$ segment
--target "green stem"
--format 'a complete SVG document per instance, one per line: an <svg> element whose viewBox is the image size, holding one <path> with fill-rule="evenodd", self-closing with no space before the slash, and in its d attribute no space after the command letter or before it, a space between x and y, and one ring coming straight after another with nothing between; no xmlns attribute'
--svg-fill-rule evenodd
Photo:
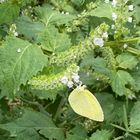
<svg viewBox="0 0 140 140"><path fill-rule="evenodd" d="M44 107L37 102L33 102L28 100L21 97L20 98L22 101L27 103L30 104L34 105L38 107L40 111L41 112L48 116L49 118L50 116L50 115L44 108Z"/></svg>
<svg viewBox="0 0 140 140"><path fill-rule="evenodd" d="M140 40L140 37L135 37L137 38L130 38L122 40L112 41L107 42L106 41L105 46L110 46L119 44L130 43L134 43Z"/></svg>
<svg viewBox="0 0 140 140"><path fill-rule="evenodd" d="M61 108L64 103L64 98L62 97L59 104L55 114L53 118L55 120L56 120L58 116L61 112Z"/></svg>
<svg viewBox="0 0 140 140"><path fill-rule="evenodd" d="M136 55L140 56L140 50L136 49L137 48L128 47L127 50L129 52Z"/></svg>

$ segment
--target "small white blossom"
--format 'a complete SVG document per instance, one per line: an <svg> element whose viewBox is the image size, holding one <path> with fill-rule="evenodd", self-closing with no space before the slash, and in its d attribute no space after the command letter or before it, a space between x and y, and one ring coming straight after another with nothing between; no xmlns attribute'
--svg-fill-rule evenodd
<svg viewBox="0 0 140 140"><path fill-rule="evenodd" d="M125 43L123 46L124 49L128 47L127 43L126 45Z"/></svg>
<svg viewBox="0 0 140 140"><path fill-rule="evenodd" d="M18 113L21 115L24 113L20 112Z"/></svg>
<svg viewBox="0 0 140 140"><path fill-rule="evenodd" d="M60 79L60 80L62 83L66 85L68 82L68 78L65 76Z"/></svg>
<svg viewBox="0 0 140 140"><path fill-rule="evenodd" d="M74 73L73 72L72 78L75 83L79 83L80 82L79 78L80 80L80 76L78 74Z"/></svg>
<svg viewBox="0 0 140 140"><path fill-rule="evenodd" d="M112 19L115 21L117 18L117 14L113 12L112 15Z"/></svg>
<svg viewBox="0 0 140 140"><path fill-rule="evenodd" d="M128 17L128 22L132 23L133 18L132 17Z"/></svg>
<svg viewBox="0 0 140 140"><path fill-rule="evenodd" d="M95 45L102 47L103 47L104 43L104 40L101 38L95 37L93 41Z"/></svg>
<svg viewBox="0 0 140 140"><path fill-rule="evenodd" d="M73 86L73 82L72 81L68 81L67 86L70 88L74 87Z"/></svg>
<svg viewBox="0 0 140 140"><path fill-rule="evenodd" d="M102 36L104 38L108 38L108 33L106 32L104 32Z"/></svg>
<svg viewBox="0 0 140 140"><path fill-rule="evenodd" d="M61 14L65 14L63 10L61 13Z"/></svg>
<svg viewBox="0 0 140 140"><path fill-rule="evenodd" d="M139 68L137 65L136 69L138 70Z"/></svg>
<svg viewBox="0 0 140 140"><path fill-rule="evenodd" d="M113 0L112 3L113 7L116 7L117 1L118 0Z"/></svg>
<svg viewBox="0 0 140 140"><path fill-rule="evenodd" d="M133 5L129 5L128 8L129 11L133 11L134 10L134 6Z"/></svg>
<svg viewBox="0 0 140 140"><path fill-rule="evenodd" d="M14 36L18 36L18 33L16 32L14 32Z"/></svg>
<svg viewBox="0 0 140 140"><path fill-rule="evenodd" d="M129 96L128 94L128 98L131 99L129 100L136 99L136 96L134 94L130 94Z"/></svg>
<svg viewBox="0 0 140 140"><path fill-rule="evenodd" d="M113 25L115 24L111 25L111 29L115 29L115 25Z"/></svg>
<svg viewBox="0 0 140 140"><path fill-rule="evenodd" d="M105 0L105 3L109 3L109 0Z"/></svg>
<svg viewBox="0 0 140 140"><path fill-rule="evenodd" d="M20 53L21 51L20 47L19 49L18 47L17 52Z"/></svg>
<svg viewBox="0 0 140 140"><path fill-rule="evenodd" d="M65 15L69 15L69 12L66 12Z"/></svg>

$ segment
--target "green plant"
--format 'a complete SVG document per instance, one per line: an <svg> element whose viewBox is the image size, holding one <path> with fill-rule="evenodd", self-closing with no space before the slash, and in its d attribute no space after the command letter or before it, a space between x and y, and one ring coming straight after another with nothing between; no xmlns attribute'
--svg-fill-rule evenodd
<svg viewBox="0 0 140 140"><path fill-rule="evenodd" d="M140 138L140 83L140 63L139 59L140 55L140 4L139 0L58 0L0 0L0 78L0 130L0 139L3 140L82 140L121 140L139 140ZM95 95L102 107L105 116L105 120L99 123L88 119L78 115L74 112L68 102L68 97L72 90L80 84L85 85ZM73 81L78 79L78 82Z"/></svg>

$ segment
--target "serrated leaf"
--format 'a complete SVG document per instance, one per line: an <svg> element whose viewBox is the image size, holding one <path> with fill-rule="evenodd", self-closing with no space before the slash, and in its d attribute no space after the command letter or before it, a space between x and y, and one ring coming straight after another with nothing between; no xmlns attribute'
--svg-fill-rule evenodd
<svg viewBox="0 0 140 140"><path fill-rule="evenodd" d="M112 132L111 132L108 130L101 129L103 130L98 130L94 133L92 134L89 140L111 140L111 138Z"/></svg>
<svg viewBox="0 0 140 140"><path fill-rule="evenodd" d="M134 130L138 130L136 129L140 130L140 112L139 114L140 110L140 101L137 101L131 111L130 116L130 129Z"/></svg>
<svg viewBox="0 0 140 140"><path fill-rule="evenodd" d="M38 140L39 138L39 136L38 132L46 137L46 138L51 139L63 140L64 139L64 135L62 130L61 128L57 128L51 119L51 118L46 115L42 113L26 109L24 109L24 113L22 117L17 119L14 121L4 124L0 124L0 128L1 128L10 132L11 136L15 137L18 140Z"/></svg>
<svg viewBox="0 0 140 140"><path fill-rule="evenodd" d="M127 90L126 85L132 85L130 86L135 87L135 82L131 75L127 72L122 70L118 70L118 71L112 74L111 79L111 85L114 92L118 95L123 96L121 95L126 95L127 94Z"/></svg>
<svg viewBox="0 0 140 140"><path fill-rule="evenodd" d="M128 53L123 53L121 54L116 57L116 59L118 63L118 67L120 67L126 69L132 69L136 66L138 62L137 58L133 55Z"/></svg>
<svg viewBox="0 0 140 140"><path fill-rule="evenodd" d="M1 96L12 96L18 91L21 84L25 84L32 76L36 75L36 73L42 69L47 63L47 58L43 53L39 47L33 45L26 41L16 38L8 37L6 40L3 44L0 49L0 68L1 66L0 73L0 82L2 91Z"/></svg>
<svg viewBox="0 0 140 140"><path fill-rule="evenodd" d="M71 46L71 41L68 36L67 34L63 33L59 33L57 29L55 27L51 26L47 28L47 29L40 33L40 36L38 37L38 41L41 42L42 46L42 48L48 51L56 53L57 52L65 51L67 49Z"/></svg>
<svg viewBox="0 0 140 140"><path fill-rule="evenodd" d="M87 137L86 130L81 126L80 125L76 125L73 129L68 132L66 138L67 136L66 140L85 140Z"/></svg>
<svg viewBox="0 0 140 140"><path fill-rule="evenodd" d="M46 26L51 25L56 25L54 24L59 25L66 24L76 18L76 16L69 14L65 15L67 14L63 14L58 11L53 9L54 8L49 5L43 5L45 6L35 8L35 11L37 15L40 19L40 20L44 22Z"/></svg>
<svg viewBox="0 0 140 140"><path fill-rule="evenodd" d="M115 100L115 99L112 94L105 92L101 92L103 93L96 93L95 95L97 98L102 107L104 114L105 120L106 122L110 122L113 123L111 122L120 123L120 125L123 121L123 107L124 103L120 101Z"/></svg>
<svg viewBox="0 0 140 140"><path fill-rule="evenodd" d="M93 64L93 69L97 72L104 74L109 75L110 72L108 68L107 67L106 61L102 58L98 57L94 59Z"/></svg>
<svg viewBox="0 0 140 140"><path fill-rule="evenodd" d="M90 16L102 17L106 17L107 18L112 19L112 14L111 16L112 10L112 9L111 5L104 2L100 3L97 7L97 8L94 9L90 12L89 13Z"/></svg>
<svg viewBox="0 0 140 140"><path fill-rule="evenodd" d="M20 7L16 4L7 3L4 3L0 4L0 24L7 23L5 24L9 24L13 22L18 16L20 11Z"/></svg>
<svg viewBox="0 0 140 140"><path fill-rule="evenodd" d="M22 16L18 18L16 22L17 30L18 33L24 35L24 37L30 40L36 40L37 36L38 38L39 33L45 29L45 27L43 23L39 22L38 21L34 22L28 17L24 16Z"/></svg>

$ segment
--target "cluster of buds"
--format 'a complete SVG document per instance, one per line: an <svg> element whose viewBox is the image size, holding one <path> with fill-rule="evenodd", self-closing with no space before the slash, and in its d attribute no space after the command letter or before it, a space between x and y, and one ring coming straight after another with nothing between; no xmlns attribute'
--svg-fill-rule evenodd
<svg viewBox="0 0 140 140"><path fill-rule="evenodd" d="M78 65L77 68L75 72L69 73L69 75L66 75L66 74L61 78L60 79L61 83L64 83L62 84L69 86L67 87L71 88L75 85L76 86L80 85L82 82L80 80L80 76L78 75L79 67ZM70 71L71 71L71 70L70 69Z"/></svg>
<svg viewBox="0 0 140 140"><path fill-rule="evenodd" d="M101 47L105 46L104 45L104 43L108 38L108 32L107 32L109 28L109 26L107 24L103 23L101 25L97 27L93 33L91 32L90 34L92 37L94 45Z"/></svg>
<svg viewBox="0 0 140 140"><path fill-rule="evenodd" d="M134 6L132 5L128 5L128 0L112 0L112 2L111 2L113 10L112 15L112 19L114 22L113 26L112 24L112 29L113 29L115 34L114 37L115 38L120 38L123 34L127 34L129 33L127 28L125 26L126 23L131 23L133 22L132 13L133 9L134 11ZM105 1L107 4L107 0Z"/></svg>
<svg viewBox="0 0 140 140"><path fill-rule="evenodd" d="M37 17L33 14L34 12L33 13L33 8L30 6L26 7L28 8L22 10L22 15L24 16L28 16L32 18L34 22L35 21L37 20Z"/></svg>
<svg viewBox="0 0 140 140"><path fill-rule="evenodd" d="M16 24L12 24L10 27L9 32L9 34L16 36L18 36L18 32L16 30Z"/></svg>
<svg viewBox="0 0 140 140"><path fill-rule="evenodd" d="M75 85L73 84L79 84L80 82L79 78L80 78L78 74L79 68L76 64L73 64L71 65L65 70L64 71L64 72L53 75L55 74L53 74L49 76L45 75L43 75L36 77L32 78L28 83L30 85L31 89L38 90L43 90L50 91L54 90L56 91L64 88L66 84L69 88L71 88Z"/></svg>

